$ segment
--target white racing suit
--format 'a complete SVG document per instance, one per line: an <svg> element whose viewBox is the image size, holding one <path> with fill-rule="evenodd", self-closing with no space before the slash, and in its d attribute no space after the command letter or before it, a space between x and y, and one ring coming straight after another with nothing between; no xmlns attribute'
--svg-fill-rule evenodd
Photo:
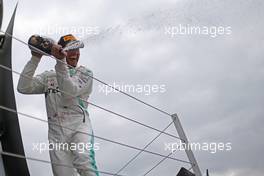
<svg viewBox="0 0 264 176"><path fill-rule="evenodd" d="M52 168L54 176L75 176L76 171L82 176L99 176L95 162L94 151L94 141L93 132L90 119L87 110L87 103L81 99L87 100L92 90L93 79L91 77L93 72L82 66L75 69L69 69L66 64L66 60L61 60L65 63L57 62L55 67L55 71L47 71L34 77L34 74L40 60L39 58L32 56L31 60L25 66L19 80L17 88L20 93L27 94L45 94L46 106L49 124L48 135L50 151L50 156L52 164ZM65 165L71 166L73 167L65 167ZM83 134L85 133L91 134L92 135Z"/></svg>

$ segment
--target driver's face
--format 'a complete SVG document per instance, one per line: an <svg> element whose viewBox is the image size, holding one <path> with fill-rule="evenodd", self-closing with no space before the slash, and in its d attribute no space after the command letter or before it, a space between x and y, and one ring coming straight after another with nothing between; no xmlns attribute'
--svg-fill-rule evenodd
<svg viewBox="0 0 264 176"><path fill-rule="evenodd" d="M76 67L79 59L80 54L79 49L75 49L77 50L71 50L67 51L67 55L66 58L67 64L72 65L70 66Z"/></svg>

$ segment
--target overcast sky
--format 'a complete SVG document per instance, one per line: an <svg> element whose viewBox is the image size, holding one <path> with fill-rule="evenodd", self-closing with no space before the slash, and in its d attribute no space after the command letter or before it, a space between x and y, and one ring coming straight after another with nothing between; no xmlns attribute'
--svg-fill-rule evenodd
<svg viewBox="0 0 264 176"><path fill-rule="evenodd" d="M236 0L232 1L224 0L143 0L128 1L118 0L113 1L105 0L90 1L84 0L67 1L63 0L52 1L28 0L20 0L18 7L13 35L25 41L33 34L40 34L48 36L56 40L65 33L59 32L63 28L67 30L76 29L72 33L83 39L92 32L82 32L83 28L104 33L96 38L85 40L86 46L81 52L80 65L84 65L93 70L94 76L111 84L148 85L161 85L165 88L164 92L146 94L138 92L127 92L139 98L171 113L178 113L184 129L190 141L202 143L206 142L210 143L219 142L232 144L232 151L218 151L213 154L209 151L193 151L203 174L208 167L211 175L220 176L262 176L264 171L262 153L264 145L263 138L263 126L264 54L264 36L263 32L264 4L263 0ZM96 135L111 139L139 147L144 147L157 133L90 106L89 111L94 130ZM90 101L107 108L157 128L162 129L170 123L170 118L137 102L117 93L106 95L100 91L100 83L94 82L94 88ZM132 150L99 140L95 140L100 144L100 150L96 152L96 158L99 169L103 171L114 172L121 168L137 151ZM40 153L32 150L32 143L47 141L47 124L19 116L24 146L27 156L49 160L48 152ZM46 119L44 96L36 95L23 95L15 92L18 111L37 116L42 119ZM180 26L221 27L227 28L232 32L214 37L205 34L179 35L172 36L165 32L167 28ZM158 162L161 158L147 154L143 154L128 167L121 174L135 176L143 174ZM13 69L21 72L23 67L30 58L30 52L27 46L13 40ZM176 174L181 166L189 166L168 159L148 175L155 176L172 176ZM50 164L27 161L32 175L52 175ZM15 5L15 0L4 0L4 18L2 28L5 30ZM164 143L179 141L163 136L147 149L165 154ZM55 60L44 56L36 72L54 69ZM186 159L184 152L177 152L173 157ZM172 125L168 132L177 135L175 128ZM17 87L18 75L14 74L14 86ZM110 27L112 31L104 31Z"/></svg>

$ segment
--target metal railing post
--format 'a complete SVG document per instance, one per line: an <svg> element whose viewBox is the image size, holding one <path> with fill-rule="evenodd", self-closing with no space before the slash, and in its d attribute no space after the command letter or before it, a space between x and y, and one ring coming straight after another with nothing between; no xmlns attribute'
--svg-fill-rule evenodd
<svg viewBox="0 0 264 176"><path fill-rule="evenodd" d="M185 134L179 119L177 114L176 113L172 115L171 116L174 123L174 125L177 131L179 136L181 139L182 143L184 143L188 146L188 140ZM195 175L196 176L202 176L200 169L197 162L191 149L188 148L190 147L185 147L185 149L184 147L186 153L189 160L192 164L192 169Z"/></svg>

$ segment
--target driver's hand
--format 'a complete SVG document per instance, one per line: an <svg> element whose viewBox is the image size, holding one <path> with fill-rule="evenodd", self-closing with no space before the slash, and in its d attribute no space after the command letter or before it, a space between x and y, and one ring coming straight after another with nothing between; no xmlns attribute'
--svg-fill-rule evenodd
<svg viewBox="0 0 264 176"><path fill-rule="evenodd" d="M64 59L67 55L67 53L66 52L62 50L62 46L57 44L54 44L52 47L51 51L51 55L52 55L56 58L60 60Z"/></svg>
<svg viewBox="0 0 264 176"><path fill-rule="evenodd" d="M44 55L38 52L34 52L36 51L31 50L32 57L33 56L40 58Z"/></svg>

